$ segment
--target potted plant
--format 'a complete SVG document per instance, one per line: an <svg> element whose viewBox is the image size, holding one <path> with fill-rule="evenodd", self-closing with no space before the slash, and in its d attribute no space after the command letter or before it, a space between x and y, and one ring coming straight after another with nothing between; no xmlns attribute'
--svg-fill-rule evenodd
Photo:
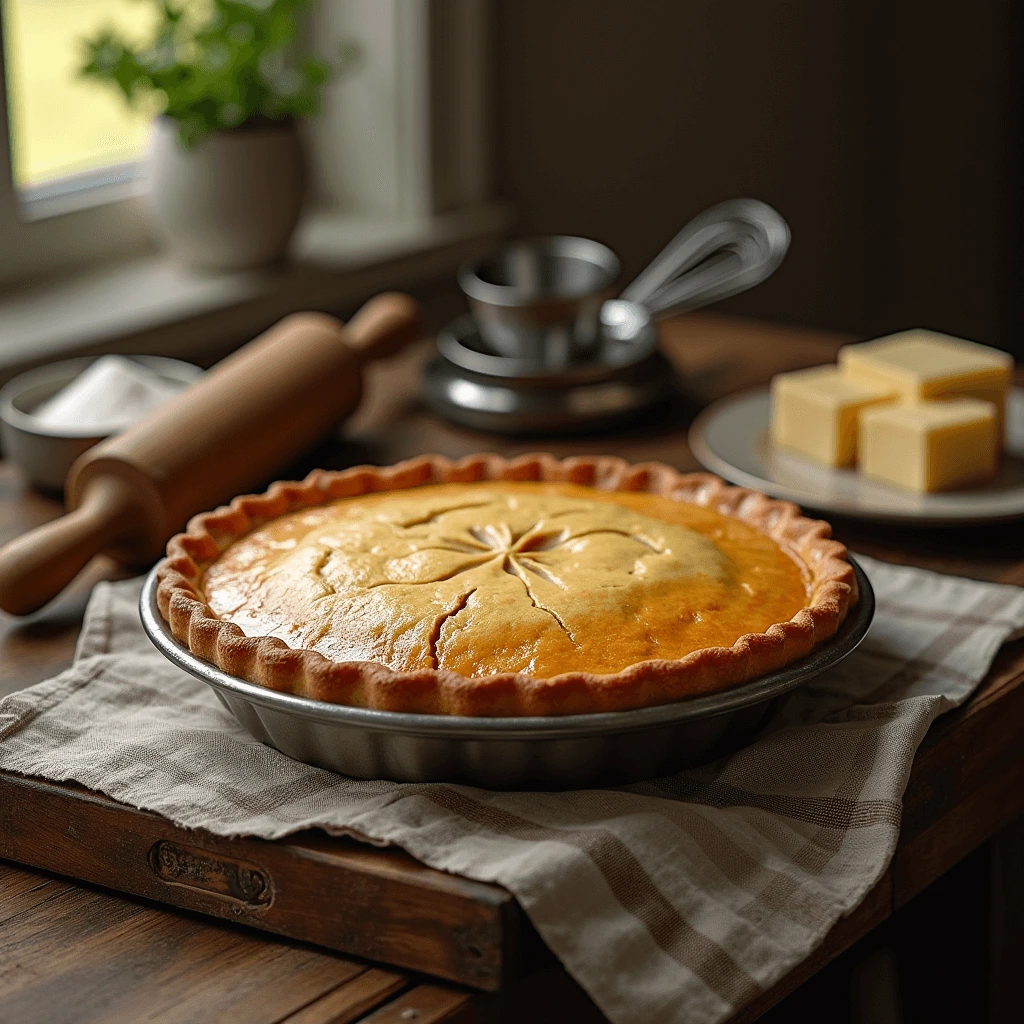
<svg viewBox="0 0 1024 1024"><path fill-rule="evenodd" d="M81 75L115 85L130 104L152 102L158 110L149 151L150 204L158 230L178 258L195 268L226 270L264 265L282 257L298 221L306 189L306 167L296 122L318 114L323 85L355 56L349 46L336 67L304 53L299 41L300 18L312 0L209 0L200 4L184 0L148 0L157 7L156 27L147 42L135 44L113 29L104 29L86 40Z"/></svg>

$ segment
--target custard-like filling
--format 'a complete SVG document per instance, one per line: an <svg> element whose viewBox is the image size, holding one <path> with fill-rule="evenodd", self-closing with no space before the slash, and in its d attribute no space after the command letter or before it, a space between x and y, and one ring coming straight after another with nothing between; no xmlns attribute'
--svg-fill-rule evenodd
<svg viewBox="0 0 1024 1024"><path fill-rule="evenodd" d="M397 670L440 668L471 676L520 671L544 678L567 672L615 673L639 661L678 658L701 648L732 645L739 637L787 620L808 604L808 587L801 568L775 541L743 522L708 509L646 493L605 492L578 485L504 482L448 484L361 496L285 515L235 542L207 570L203 585L208 604L220 618L238 624L248 636L277 636L292 648L316 650L333 661L377 661Z"/></svg>

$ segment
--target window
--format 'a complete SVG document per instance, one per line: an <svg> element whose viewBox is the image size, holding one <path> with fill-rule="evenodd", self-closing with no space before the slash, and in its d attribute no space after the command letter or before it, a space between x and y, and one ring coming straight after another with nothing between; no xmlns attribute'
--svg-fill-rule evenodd
<svg viewBox="0 0 1024 1024"><path fill-rule="evenodd" d="M356 41L363 55L355 74L328 87L322 117L307 127L315 194L320 210L410 220L467 208L488 198L487 87L484 56L491 0L319 0L312 17L311 34L319 51L329 54L343 38ZM146 120L127 116L117 96L92 83L72 79L78 37L104 19L133 19L142 32L149 5L134 0L5 0L0 69L0 281L50 274L66 267L153 250L139 196L146 179L133 180L134 166L145 148Z"/></svg>
<svg viewBox="0 0 1024 1024"><path fill-rule="evenodd" d="M64 180L71 189L99 176L127 176L145 152L150 117L144 111L130 111L113 90L78 78L82 37L105 25L114 25L131 35L144 35L153 21L154 7L134 0L5 0L3 7L6 48L12 170L15 186L25 194L45 194Z"/></svg>

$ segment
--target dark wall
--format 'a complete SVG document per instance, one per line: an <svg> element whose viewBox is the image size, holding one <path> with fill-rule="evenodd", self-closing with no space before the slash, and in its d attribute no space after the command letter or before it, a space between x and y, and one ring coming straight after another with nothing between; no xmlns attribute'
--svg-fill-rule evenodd
<svg viewBox="0 0 1024 1024"><path fill-rule="evenodd" d="M794 242L786 264L768 284L727 304L733 311L872 334L920 324L1019 350L1020 159L1020 5L1010 0L986 0L948 5L938 0L739 0L498 0L498 178L501 192L518 206L523 232L574 232L600 238L621 252L629 274L637 272L691 215L724 198L748 194L771 202L788 218Z"/></svg>

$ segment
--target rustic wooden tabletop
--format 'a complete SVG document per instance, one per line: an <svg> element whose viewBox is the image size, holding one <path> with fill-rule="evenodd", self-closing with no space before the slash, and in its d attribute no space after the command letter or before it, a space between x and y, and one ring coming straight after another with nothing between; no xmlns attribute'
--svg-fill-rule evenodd
<svg viewBox="0 0 1024 1024"><path fill-rule="evenodd" d="M15 1021L243 1021L247 1024L340 1022L366 1019L378 1022L512 1019L528 1012L539 1021L601 1019L595 1008L557 965L538 955L532 968L497 994L486 995L399 970L120 895L0 861L0 1018ZM542 447L559 455L608 452L635 460L661 460L683 469L698 468L685 443L686 427L694 411L717 396L765 382L776 371L829 361L845 338L834 334L707 315L692 315L666 323L662 345L683 376L689 396L662 418L612 436L524 443L452 428L425 412L415 394L426 347L416 348L371 371L365 400L343 435L310 457L309 464L385 463L429 450L455 457L486 449L512 455ZM1024 644L1005 646L987 679L969 704L937 721L919 752L906 793L900 845L889 871L858 908L838 924L812 957L735 1017L738 1022L756 1018L1024 811ZM835 533L855 550L893 561L984 579L1024 583L1024 532L1019 525L932 531L834 521ZM69 664L88 592L113 566L99 558L57 602L25 621L0 616L0 696L51 676ZM0 463L0 543L59 513L57 501L27 490L15 468Z"/></svg>

